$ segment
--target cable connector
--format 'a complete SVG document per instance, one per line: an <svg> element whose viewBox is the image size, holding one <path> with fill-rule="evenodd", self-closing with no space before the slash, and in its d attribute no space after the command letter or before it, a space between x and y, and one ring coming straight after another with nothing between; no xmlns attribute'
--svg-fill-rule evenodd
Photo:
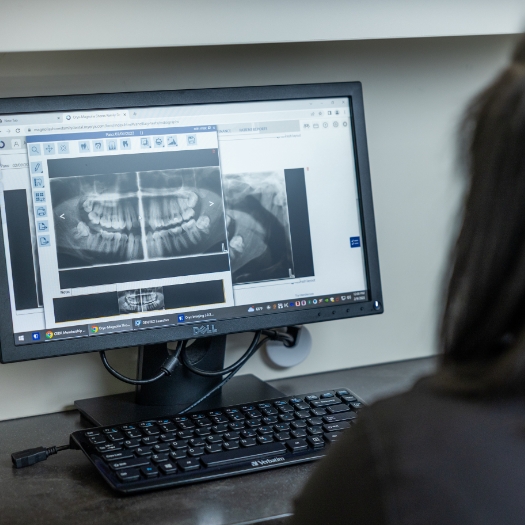
<svg viewBox="0 0 525 525"><path fill-rule="evenodd" d="M69 449L69 444L64 446L47 448L43 447L39 447L14 453L11 456L14 468L21 468L33 465L39 462L44 461L51 455L53 455L62 450Z"/></svg>

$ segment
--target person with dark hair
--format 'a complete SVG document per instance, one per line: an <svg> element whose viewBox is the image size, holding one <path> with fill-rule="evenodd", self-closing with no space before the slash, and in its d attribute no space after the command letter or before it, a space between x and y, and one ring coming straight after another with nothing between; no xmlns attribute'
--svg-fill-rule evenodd
<svg viewBox="0 0 525 525"><path fill-rule="evenodd" d="M440 332L441 365L435 374L421 380L408 392L376 403L362 410L357 424L350 428L319 465L296 502L293 524L344 524L504 525L525 523L525 99L525 37L516 48L511 64L468 107L461 130L461 152L464 156L468 185L463 207L461 228L451 254Z"/></svg>

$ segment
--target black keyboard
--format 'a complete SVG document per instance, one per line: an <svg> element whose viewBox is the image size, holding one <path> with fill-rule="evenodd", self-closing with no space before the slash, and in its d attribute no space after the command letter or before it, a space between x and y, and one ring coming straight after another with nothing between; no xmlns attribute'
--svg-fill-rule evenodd
<svg viewBox="0 0 525 525"><path fill-rule="evenodd" d="M71 447L81 449L113 489L123 493L134 493L232 476L320 459L326 454L327 447L355 422L359 410L364 405L346 388L296 396L284 397L246 405L241 405L109 427L102 427L74 432L71 436Z"/></svg>

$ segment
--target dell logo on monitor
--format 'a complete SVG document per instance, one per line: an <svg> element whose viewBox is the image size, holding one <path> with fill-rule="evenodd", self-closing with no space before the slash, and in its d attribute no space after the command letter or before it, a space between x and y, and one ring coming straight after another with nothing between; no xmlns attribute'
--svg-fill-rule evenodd
<svg viewBox="0 0 525 525"><path fill-rule="evenodd" d="M205 335L212 334L217 332L217 330L213 324L211 325L201 326L197 326L193 327L193 335Z"/></svg>

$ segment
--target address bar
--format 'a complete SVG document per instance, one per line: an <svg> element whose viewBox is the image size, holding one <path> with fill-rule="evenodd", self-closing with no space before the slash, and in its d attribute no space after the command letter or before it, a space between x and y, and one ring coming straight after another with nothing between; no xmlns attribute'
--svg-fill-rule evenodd
<svg viewBox="0 0 525 525"><path fill-rule="evenodd" d="M162 125L160 126L167 125L180 124L180 120L159 120L157 121L126 122L107 124L109 123L93 124L67 125L43 127L33 127L33 132L44 133L44 132L65 131L74 131L78 130L89 131L105 129L109 131L115 129L127 128L148 127Z"/></svg>

